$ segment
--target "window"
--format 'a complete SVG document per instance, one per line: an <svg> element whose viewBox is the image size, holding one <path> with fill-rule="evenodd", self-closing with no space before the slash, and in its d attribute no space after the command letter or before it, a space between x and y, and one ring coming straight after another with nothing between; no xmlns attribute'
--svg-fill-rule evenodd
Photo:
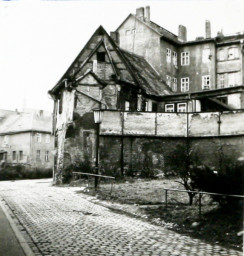
<svg viewBox="0 0 244 256"><path fill-rule="evenodd" d="M218 77L218 88L224 88L225 86L225 74L219 74Z"/></svg>
<svg viewBox="0 0 244 256"><path fill-rule="evenodd" d="M23 151L19 151L19 160L23 160Z"/></svg>
<svg viewBox="0 0 244 256"><path fill-rule="evenodd" d="M36 153L36 160L39 161L40 161L41 157L41 153L40 150L37 150Z"/></svg>
<svg viewBox="0 0 244 256"><path fill-rule="evenodd" d="M189 77L185 77L187 78L181 78L181 91L184 92L189 91Z"/></svg>
<svg viewBox="0 0 244 256"><path fill-rule="evenodd" d="M105 52L97 52L97 61L100 62L105 62Z"/></svg>
<svg viewBox="0 0 244 256"><path fill-rule="evenodd" d="M45 139L45 143L50 143L50 135L48 134L46 134Z"/></svg>
<svg viewBox="0 0 244 256"><path fill-rule="evenodd" d="M173 54L173 63L176 67L177 65L177 53L173 51L172 56Z"/></svg>
<svg viewBox="0 0 244 256"><path fill-rule="evenodd" d="M225 97L217 97L217 100L227 105L228 103L228 97L224 96Z"/></svg>
<svg viewBox="0 0 244 256"><path fill-rule="evenodd" d="M210 85L211 87L210 82L210 75L204 75L206 76L202 76L202 88L203 90L210 89Z"/></svg>
<svg viewBox="0 0 244 256"><path fill-rule="evenodd" d="M174 104L165 104L165 112L174 112Z"/></svg>
<svg viewBox="0 0 244 256"><path fill-rule="evenodd" d="M172 78L172 89L175 93L177 90L177 78Z"/></svg>
<svg viewBox="0 0 244 256"><path fill-rule="evenodd" d="M36 136L36 141L39 143L41 143L41 139L42 139L41 133L37 133Z"/></svg>
<svg viewBox="0 0 244 256"><path fill-rule="evenodd" d="M229 73L228 76L228 86L231 87L232 87L238 84L238 73L236 72L232 72L234 73Z"/></svg>
<svg viewBox="0 0 244 256"><path fill-rule="evenodd" d="M157 112L158 104L155 102L153 102L152 105L152 112Z"/></svg>
<svg viewBox="0 0 244 256"><path fill-rule="evenodd" d="M129 101L125 101L125 111L129 111L130 109L130 102Z"/></svg>
<svg viewBox="0 0 244 256"><path fill-rule="evenodd" d="M167 75L166 76L166 83L170 88L171 86L171 77Z"/></svg>
<svg viewBox="0 0 244 256"><path fill-rule="evenodd" d="M208 48L204 49L203 48L202 58L202 62L205 63L209 62L210 60L210 56L211 58L210 53L210 49Z"/></svg>
<svg viewBox="0 0 244 256"><path fill-rule="evenodd" d="M148 111L148 101L145 101L145 111Z"/></svg>
<svg viewBox="0 0 244 256"><path fill-rule="evenodd" d="M182 52L181 55L181 64L182 66L189 65L190 61L189 54L189 52Z"/></svg>
<svg viewBox="0 0 244 256"><path fill-rule="evenodd" d="M59 105L58 110L59 108L59 114L62 114L63 100L63 93L61 93L59 101Z"/></svg>
<svg viewBox="0 0 244 256"><path fill-rule="evenodd" d="M228 48L228 60L234 59L238 58L238 51L237 47L230 47L232 48Z"/></svg>
<svg viewBox="0 0 244 256"><path fill-rule="evenodd" d="M15 161L16 159L16 151L13 151L12 154L12 160Z"/></svg>
<svg viewBox="0 0 244 256"><path fill-rule="evenodd" d="M171 63L171 50L167 48L166 51L166 59L167 63Z"/></svg>
<svg viewBox="0 0 244 256"><path fill-rule="evenodd" d="M177 112L187 112L187 104L185 103L178 103L177 106Z"/></svg>
<svg viewBox="0 0 244 256"><path fill-rule="evenodd" d="M49 151L45 151L45 162L48 162L49 160Z"/></svg>
<svg viewBox="0 0 244 256"><path fill-rule="evenodd" d="M223 61L225 58L224 54L224 50L223 49L219 49L218 52L218 59L219 61Z"/></svg>

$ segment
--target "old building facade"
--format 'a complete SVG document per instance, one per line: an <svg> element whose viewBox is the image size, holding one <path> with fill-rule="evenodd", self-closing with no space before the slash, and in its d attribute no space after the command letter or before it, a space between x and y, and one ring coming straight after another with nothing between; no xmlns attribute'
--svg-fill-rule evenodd
<svg viewBox="0 0 244 256"><path fill-rule="evenodd" d="M51 133L52 131L52 118L51 113L47 113L44 111L36 111L30 110L23 112L16 111L0 110L0 161L2 165L5 164L17 165L18 164L25 165L29 167L48 168L53 168L54 160L54 138Z"/></svg>
<svg viewBox="0 0 244 256"><path fill-rule="evenodd" d="M240 123L229 129L227 124L233 122L239 122L238 117L242 117L243 100L242 71L242 47L241 36L211 38L210 31L210 23L206 24L206 38L190 42L186 42L186 28L181 25L177 36L150 21L150 8L146 6L146 12L143 7L138 9L136 15L130 14L116 31L109 34L100 26L59 81L49 92L54 101L53 122L53 131L57 153L54 181L61 182L63 168L77 161L87 161L94 165L97 159L96 150L99 146L99 165L107 174L122 175L130 170L140 170L144 168L154 169L160 171L167 167L167 160L173 152L177 145L189 143L206 159L218 151L220 144L229 145L225 151L235 153L237 157L241 157L244 151L243 146L243 132ZM98 135L93 116L93 109L100 109L105 113ZM223 115L223 111L237 111L233 112ZM230 74L234 73L240 78L234 78ZM95 144L99 135L99 145Z"/></svg>

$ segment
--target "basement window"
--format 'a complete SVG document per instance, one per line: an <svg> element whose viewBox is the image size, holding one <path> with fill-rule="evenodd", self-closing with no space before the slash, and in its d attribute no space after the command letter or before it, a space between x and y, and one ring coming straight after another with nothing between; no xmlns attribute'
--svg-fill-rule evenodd
<svg viewBox="0 0 244 256"><path fill-rule="evenodd" d="M185 103L178 103L177 106L177 112L187 112L187 104Z"/></svg>
<svg viewBox="0 0 244 256"><path fill-rule="evenodd" d="M165 112L174 112L174 104L165 104Z"/></svg>
<svg viewBox="0 0 244 256"><path fill-rule="evenodd" d="M105 62L105 52L97 52L97 61L100 62Z"/></svg>

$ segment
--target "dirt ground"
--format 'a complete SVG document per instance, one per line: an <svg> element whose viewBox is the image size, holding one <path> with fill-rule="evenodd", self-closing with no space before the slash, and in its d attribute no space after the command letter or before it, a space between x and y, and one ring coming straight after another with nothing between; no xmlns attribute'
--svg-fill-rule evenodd
<svg viewBox="0 0 244 256"><path fill-rule="evenodd" d="M192 237L201 239L212 244L218 244L229 248L233 248L238 250L242 250L243 238L240 232L243 228L243 211L229 208L219 208L217 203L213 202L211 198L205 195L202 199L201 216L199 214L199 204L198 195L194 199L194 204L190 207L187 193L182 193L169 190L167 200L167 208L165 202L165 192L164 188L173 189L185 189L182 185L177 182L177 179L163 179L157 180L139 179L128 178L122 181L113 183L101 181L98 189L94 192L93 185L94 180L80 180L72 183L73 186L86 186L87 188L81 192L89 196L94 196L99 203L118 211L132 215L146 220L157 225L162 225L167 227L167 228Z"/></svg>

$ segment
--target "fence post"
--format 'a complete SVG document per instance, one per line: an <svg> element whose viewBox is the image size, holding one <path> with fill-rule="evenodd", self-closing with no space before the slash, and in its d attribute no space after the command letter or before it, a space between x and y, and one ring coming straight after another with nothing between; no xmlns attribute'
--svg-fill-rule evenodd
<svg viewBox="0 0 244 256"><path fill-rule="evenodd" d="M203 194L199 193L199 219L201 219L201 201L202 195Z"/></svg>
<svg viewBox="0 0 244 256"><path fill-rule="evenodd" d="M166 209L167 207L167 194L168 190L166 188L165 191L165 199Z"/></svg>

